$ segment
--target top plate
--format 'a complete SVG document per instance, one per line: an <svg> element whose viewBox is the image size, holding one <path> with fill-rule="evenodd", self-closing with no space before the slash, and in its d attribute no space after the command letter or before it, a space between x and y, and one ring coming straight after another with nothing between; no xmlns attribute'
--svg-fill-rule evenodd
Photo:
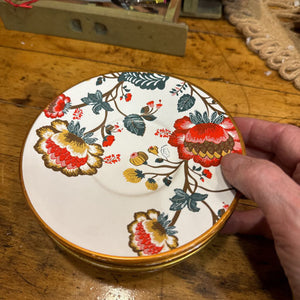
<svg viewBox="0 0 300 300"><path fill-rule="evenodd" d="M29 133L23 149L21 169L25 192L30 205L38 218L57 240L84 254L113 259L125 259L137 262L137 256L166 258L171 255L187 254L211 238L224 223L232 211L236 200L236 192L224 180L219 166L221 157L231 152L243 153L239 135L231 119L218 102L205 92L186 81L160 74L141 72L120 72L100 76L81 83L66 91L49 104L36 120Z"/></svg>

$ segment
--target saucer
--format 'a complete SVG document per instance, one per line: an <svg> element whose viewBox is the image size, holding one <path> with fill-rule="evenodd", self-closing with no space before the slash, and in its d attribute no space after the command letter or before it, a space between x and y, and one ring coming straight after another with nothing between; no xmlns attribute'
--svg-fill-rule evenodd
<svg viewBox="0 0 300 300"><path fill-rule="evenodd" d="M24 193L33 212L49 235L63 248L84 260L114 270L153 270L174 264L196 252L209 242L223 226L233 211L239 195L223 178L220 166L221 157L230 153L244 153L243 142L233 120L218 101L201 89L184 80L166 75L146 72L118 72L102 75L80 83L64 92L51 102L38 117L29 132L23 148L21 163L21 176Z"/></svg>

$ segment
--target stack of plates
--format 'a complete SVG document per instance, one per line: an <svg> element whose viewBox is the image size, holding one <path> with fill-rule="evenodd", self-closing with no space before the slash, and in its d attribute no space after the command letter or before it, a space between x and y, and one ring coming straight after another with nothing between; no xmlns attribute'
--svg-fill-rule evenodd
<svg viewBox="0 0 300 300"><path fill-rule="evenodd" d="M63 248L84 260L114 270L135 271L155 270L178 262L196 252L208 243L222 227L234 209L238 196L236 191L224 181L220 167L221 158L230 152L244 153L243 143L232 119L220 104L204 91L184 80L161 74L142 72L120 72L102 75L79 84L66 91L51 102L35 121L26 139L22 153L21 174L24 191L30 207L48 234Z"/></svg>

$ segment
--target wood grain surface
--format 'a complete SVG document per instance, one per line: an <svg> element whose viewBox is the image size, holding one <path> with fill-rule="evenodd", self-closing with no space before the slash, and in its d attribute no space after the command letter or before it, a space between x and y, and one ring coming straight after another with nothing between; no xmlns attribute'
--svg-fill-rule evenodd
<svg viewBox="0 0 300 300"><path fill-rule="evenodd" d="M6 30L0 20L0 187L0 299L146 299L291 299L289 287L273 247L273 241L258 237L219 235L203 250L170 269L155 273L143 274L114 274L83 263L60 250L41 228L26 202L19 178L19 162L23 142L32 123L44 107L61 92L86 79L108 72L128 70L143 70L165 73L182 78L201 87L219 100L233 116L247 116L300 126L300 91L295 89L291 83L281 79L276 72L267 68L262 60L247 49L244 38L225 20L205 20L181 18L189 27L186 56L178 57L108 45ZM242 199L237 209L248 209L256 206L252 200Z"/></svg>

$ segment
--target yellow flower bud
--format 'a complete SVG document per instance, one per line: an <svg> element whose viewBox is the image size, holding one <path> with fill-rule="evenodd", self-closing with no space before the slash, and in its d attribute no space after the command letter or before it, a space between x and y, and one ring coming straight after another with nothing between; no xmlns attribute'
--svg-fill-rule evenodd
<svg viewBox="0 0 300 300"><path fill-rule="evenodd" d="M154 179L150 178L145 182L145 187L146 185L147 189L155 191L153 190L156 190L158 188L158 184L157 183Z"/></svg>
<svg viewBox="0 0 300 300"><path fill-rule="evenodd" d="M131 154L130 159L129 159L131 163L132 164L136 166L142 165L143 164L148 160L148 156L145 152L139 151L140 152L135 152Z"/></svg>
<svg viewBox="0 0 300 300"><path fill-rule="evenodd" d="M144 175L142 171L135 169L131 168L124 170L123 174L127 181L133 183L137 183L141 181L144 177Z"/></svg>
<svg viewBox="0 0 300 300"><path fill-rule="evenodd" d="M155 155L158 155L158 147L156 146L152 146L148 148L148 152L149 152Z"/></svg>

